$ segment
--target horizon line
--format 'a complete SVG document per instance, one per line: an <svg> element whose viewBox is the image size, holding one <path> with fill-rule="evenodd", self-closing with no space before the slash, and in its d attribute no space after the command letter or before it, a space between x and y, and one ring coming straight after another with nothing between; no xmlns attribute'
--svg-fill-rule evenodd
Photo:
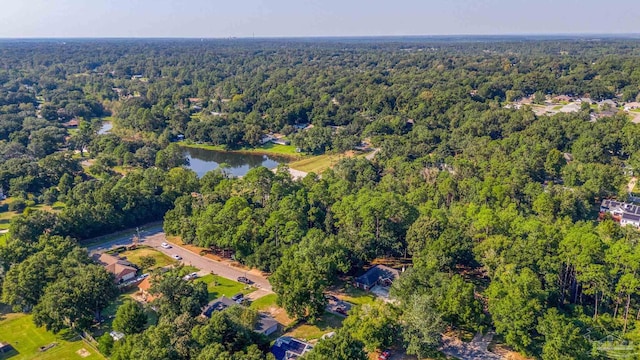
<svg viewBox="0 0 640 360"><path fill-rule="evenodd" d="M250 40L254 39L259 40L300 39L365 39L388 38L436 38L459 37L463 38L486 37L595 37L605 37L609 38L626 37L640 37L640 32L630 33L569 33L564 33L507 33L501 34L497 33L475 34L438 34L406 35L294 35L272 36L182 36L49 36L4 37L0 35L0 40L74 40L78 39L87 40L106 40L110 39L115 40L123 40L127 39L134 40L163 40L167 39L180 40L227 40L231 39L240 40Z"/></svg>

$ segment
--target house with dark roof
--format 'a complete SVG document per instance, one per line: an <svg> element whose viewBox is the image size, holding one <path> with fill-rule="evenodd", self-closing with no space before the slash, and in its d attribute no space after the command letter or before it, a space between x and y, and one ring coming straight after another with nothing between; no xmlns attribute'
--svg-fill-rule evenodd
<svg viewBox="0 0 640 360"><path fill-rule="evenodd" d="M279 324L275 319L268 315L261 313L258 318L255 327L254 331L258 333L266 336L270 335L278 330Z"/></svg>
<svg viewBox="0 0 640 360"><path fill-rule="evenodd" d="M600 208L600 213L602 214L606 213L611 214L614 220L618 221L622 226L631 225L637 228L640 228L640 206L633 204L618 201L610 199L606 199L602 201Z"/></svg>
<svg viewBox="0 0 640 360"><path fill-rule="evenodd" d="M279 324L274 318L266 314L260 313L258 317L254 328L254 332L268 336L278 330ZM210 319L214 312L222 311L233 306L240 306L236 302L229 298L222 296L220 298L213 300L206 305L203 310L201 315Z"/></svg>
<svg viewBox="0 0 640 360"><path fill-rule="evenodd" d="M354 284L357 287L367 291L371 290L373 287L378 285L387 287L391 285L395 279L399 277L400 273L398 270L388 267L384 265L375 265L362 275L356 278Z"/></svg>
<svg viewBox="0 0 640 360"><path fill-rule="evenodd" d="M222 311L228 308L238 304L234 301L227 297L223 295L223 296L208 303L204 308L202 312L202 315L208 318L211 318L212 314L217 311Z"/></svg>
<svg viewBox="0 0 640 360"><path fill-rule="evenodd" d="M271 349L271 352L277 360L291 360L300 358L303 355L313 349L313 346L301 340L291 337L286 336L282 336L276 340L274 344Z"/></svg>
<svg viewBox="0 0 640 360"><path fill-rule="evenodd" d="M121 283L133 279L136 275L138 270L133 264L125 260L115 256L106 253L102 253L93 257L95 261L104 266L105 270L115 276L115 283Z"/></svg>

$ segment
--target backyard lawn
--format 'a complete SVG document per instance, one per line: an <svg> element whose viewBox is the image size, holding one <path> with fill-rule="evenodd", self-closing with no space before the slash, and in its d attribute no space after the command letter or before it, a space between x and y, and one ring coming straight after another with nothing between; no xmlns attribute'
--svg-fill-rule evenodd
<svg viewBox="0 0 640 360"><path fill-rule="evenodd" d="M244 284L215 275L209 274L195 280L207 284L207 287L209 295L209 300L214 300L224 295L224 296L229 298L238 293L247 294L256 290L254 287L251 287Z"/></svg>
<svg viewBox="0 0 640 360"><path fill-rule="evenodd" d="M47 331L43 328L37 328L33 323L31 315L10 313L8 314L3 314L0 323L0 341L11 344L16 351L15 355L8 357L12 360L18 360L37 359L41 360L56 359L104 359L104 357L72 333L63 333L56 335ZM46 346L55 342L57 345L43 352L38 351L41 346ZM85 350L83 358L78 352L82 349Z"/></svg>
<svg viewBox="0 0 640 360"><path fill-rule="evenodd" d="M154 249L147 247L142 246L135 249L122 252L118 255L126 259L130 262L136 265L141 268L143 272L147 270L152 270L176 263L174 259ZM145 256L149 256L155 259L155 265L145 269L141 266L141 258Z"/></svg>
<svg viewBox="0 0 640 360"><path fill-rule="evenodd" d="M302 323L296 326L284 335L290 336L308 341L321 338L324 334L335 331L342 326L344 318L340 316L325 312L323 316L314 324L306 323Z"/></svg>
<svg viewBox="0 0 640 360"><path fill-rule="evenodd" d="M376 301L377 297L373 294L354 287L350 284L347 283L337 296L342 300L350 303L356 305L370 304Z"/></svg>

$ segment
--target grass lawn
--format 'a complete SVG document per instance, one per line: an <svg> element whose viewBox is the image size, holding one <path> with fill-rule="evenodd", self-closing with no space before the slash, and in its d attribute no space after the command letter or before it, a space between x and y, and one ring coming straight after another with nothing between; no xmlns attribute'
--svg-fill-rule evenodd
<svg viewBox="0 0 640 360"><path fill-rule="evenodd" d="M138 288L134 288L124 293L121 293L109 306L102 311L102 316L106 319L100 326L100 327L93 331L93 335L96 339L103 334L112 330L112 323L118 308L122 305L127 301L135 301L131 296L138 292ZM148 318L147 321L147 326L149 326L157 324L158 317L157 313L148 307L145 307L145 312Z"/></svg>
<svg viewBox="0 0 640 360"><path fill-rule="evenodd" d="M296 151L296 147L292 145L283 145L268 143L255 148L245 148L237 150L225 150L224 146L220 145L194 144L192 143L180 143L180 146L185 147L216 151L243 153L255 154L278 155L299 158L304 156Z"/></svg>
<svg viewBox="0 0 640 360"><path fill-rule="evenodd" d="M12 218L22 213L19 212L11 211L2 211L0 214L0 230L8 229ZM65 207L64 203L57 201L52 206L48 205L40 204L30 207L35 210L43 210L52 212L56 212L60 211ZM13 202L13 198L8 198L0 203L2 205L8 205Z"/></svg>
<svg viewBox="0 0 640 360"><path fill-rule="evenodd" d="M118 255L125 258L132 263L135 264L141 268L144 273L147 270L152 270L166 266L175 263L175 260L161 252L151 248L143 246L141 246L134 250L130 250L122 252ZM141 257L148 256L153 257L156 261L155 265L151 267L146 269L142 268L141 263Z"/></svg>
<svg viewBox="0 0 640 360"><path fill-rule="evenodd" d="M370 293L357 288L347 283L344 288L339 292L338 296L341 300L346 301L355 305L371 304L377 300L376 296Z"/></svg>
<svg viewBox="0 0 640 360"><path fill-rule="evenodd" d="M563 108L565 106L563 105L559 105L555 106L551 109L555 110L559 110Z"/></svg>
<svg viewBox="0 0 640 360"><path fill-rule="evenodd" d="M349 156L342 154L322 154L324 155L315 156L292 162L288 164L290 168L306 172L313 172L319 174L332 167L339 161L342 159L349 157Z"/></svg>
<svg viewBox="0 0 640 360"><path fill-rule="evenodd" d="M305 323L301 323L289 331L285 335L307 340L307 341L321 338L326 333L334 331L342 326L343 319L345 318L326 312L315 324Z"/></svg>
<svg viewBox="0 0 640 360"><path fill-rule="evenodd" d="M9 359L16 360L38 359L41 360L56 359L105 359L102 355L98 353L92 348L77 337L72 333L61 333L57 335L47 331L43 328L37 328L33 323L31 315L11 313L2 316L0 323L0 337L1 341L11 344L17 352ZM50 349L43 352L39 352L39 347L48 345L56 341L58 344ZM89 352L89 356L83 358L77 353L80 349L84 349Z"/></svg>
<svg viewBox="0 0 640 360"><path fill-rule="evenodd" d="M0 234L0 245L5 245L9 237L9 234L7 233L3 233L5 234Z"/></svg>
<svg viewBox="0 0 640 360"><path fill-rule="evenodd" d="M269 309L275 306L277 306L276 302L277 300L277 295L275 294L270 294L256 300L251 303L250 308L260 311L268 310Z"/></svg>
<svg viewBox="0 0 640 360"><path fill-rule="evenodd" d="M270 153L287 155L291 155L300 156L301 154L296 151L296 147L292 145L285 145L275 144L270 142L260 146L254 149L248 150L250 151Z"/></svg>
<svg viewBox="0 0 640 360"><path fill-rule="evenodd" d="M209 294L209 300L213 300L224 295L229 298L238 293L247 294L256 290L254 287L251 287L241 283L234 281L215 275L210 274L194 280L206 283Z"/></svg>

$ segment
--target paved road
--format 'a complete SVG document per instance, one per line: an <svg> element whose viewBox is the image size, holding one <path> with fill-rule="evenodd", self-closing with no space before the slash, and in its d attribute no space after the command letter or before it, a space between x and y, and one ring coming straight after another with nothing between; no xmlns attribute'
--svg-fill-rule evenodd
<svg viewBox="0 0 640 360"><path fill-rule="evenodd" d="M191 265L200 269L205 273L213 273L225 278L236 281L238 277L244 276L253 281L258 288L262 290L258 293L264 296L273 292L269 281L263 276L259 275L254 272L247 272L241 269L231 266L231 261L223 262L210 259L202 256L185 248L172 244L172 248L168 249L161 248L161 244L167 241L161 226L157 226L141 231L141 244L152 247L170 256L174 255L178 255L182 257L181 262L186 265ZM122 237L103 243L87 247L89 253L102 252L114 247L132 244L132 235L123 235Z"/></svg>

